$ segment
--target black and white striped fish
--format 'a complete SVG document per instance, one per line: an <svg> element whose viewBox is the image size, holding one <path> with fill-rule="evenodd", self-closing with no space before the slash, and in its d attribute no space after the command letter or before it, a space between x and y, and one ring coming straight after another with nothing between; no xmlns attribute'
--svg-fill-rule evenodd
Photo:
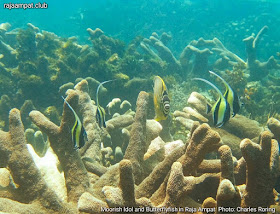
<svg viewBox="0 0 280 214"><path fill-rule="evenodd" d="M229 104L231 109L231 114L233 118L237 113L238 113L240 109L242 104L241 103L239 98L237 94L224 79L217 74L212 71L209 71L209 73L214 75L220 79L222 81L226 88L226 90L224 94L225 99L227 100Z"/></svg>
<svg viewBox="0 0 280 214"><path fill-rule="evenodd" d="M219 89L213 84L207 80L200 78L194 78L194 80L197 80L202 81L210 85L211 86L218 92L219 96L218 100L216 102L212 107L212 109L207 103L207 113L212 112L212 115L214 126L218 127L222 127L230 118L230 106L228 102L223 95Z"/></svg>
<svg viewBox="0 0 280 214"><path fill-rule="evenodd" d="M78 116L75 111L71 106L66 100L63 96L62 97L64 101L73 113L75 117L75 122L71 130L72 140L75 149L79 149L84 146L87 139L87 134Z"/></svg>

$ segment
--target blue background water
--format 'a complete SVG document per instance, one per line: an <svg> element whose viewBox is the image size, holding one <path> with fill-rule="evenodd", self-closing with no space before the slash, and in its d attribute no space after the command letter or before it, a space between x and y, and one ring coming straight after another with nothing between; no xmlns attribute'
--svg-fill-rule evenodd
<svg viewBox="0 0 280 214"><path fill-rule="evenodd" d="M153 32L161 33L168 32L172 34L173 40L169 47L176 53L174 54L178 56L184 47L192 40L201 37L209 39L216 37L220 39L227 48L245 58L244 44L241 40L253 33L257 33L264 25L268 25L270 29L268 32L263 45L266 51L262 51L261 59L265 59L279 51L279 29L280 1L255 1L233 0L139 0L93 0L67 1L47 0L48 9L12 9L14 10L3 9L3 5L0 6L0 23L5 22L10 22L13 28L21 27L25 27L26 23L30 22L41 29L53 32L62 37L77 36L82 43L87 42L87 34L86 29L89 27L93 29L97 27L101 28L107 35L116 37L128 42L139 35L147 37ZM44 1L11 1L1 0L1 4L12 2L27 3L31 2L35 3Z"/></svg>

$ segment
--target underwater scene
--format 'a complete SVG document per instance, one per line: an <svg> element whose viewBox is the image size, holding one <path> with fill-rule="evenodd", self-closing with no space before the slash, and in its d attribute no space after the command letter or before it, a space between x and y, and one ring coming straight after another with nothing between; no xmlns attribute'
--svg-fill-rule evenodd
<svg viewBox="0 0 280 214"><path fill-rule="evenodd" d="M82 213L102 214L117 213L173 213L177 214L190 213L204 214L233 213L280 213L280 172L279 163L280 115L280 1L276 0L122 0L40 1L0 0L0 213L29 214L67 213L71 214Z"/></svg>

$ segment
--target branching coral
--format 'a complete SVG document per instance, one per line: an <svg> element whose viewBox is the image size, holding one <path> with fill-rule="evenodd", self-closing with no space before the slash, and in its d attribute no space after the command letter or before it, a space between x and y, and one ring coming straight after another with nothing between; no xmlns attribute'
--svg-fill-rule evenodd
<svg viewBox="0 0 280 214"><path fill-rule="evenodd" d="M143 175L142 168L143 158L145 153L146 143L146 118L148 103L148 97L149 95L145 92L140 92L140 93L137 100L137 109L135 117L135 121L132 126L132 129L130 133L130 141L125 154L124 158L129 160L132 162L133 170L135 177L136 184L138 184L143 180L142 175Z"/></svg>
<svg viewBox="0 0 280 214"><path fill-rule="evenodd" d="M12 109L10 112L9 121L10 119L9 132L5 132L1 131L0 136L0 152L1 162L8 168L10 172L14 182L17 187L13 191L14 196L19 202L24 203L35 203L37 200L41 206L48 209L58 212L65 208L65 206L61 200L56 196L56 194L49 189L41 175L40 172L35 165L30 154L27 149L24 136L24 128L20 118L20 112L16 109ZM15 209L15 212L22 212L20 207L17 202L11 201L7 199L1 199L2 211L9 211L5 206L15 206L18 210ZM25 208L29 206L21 205ZM35 207L39 207L35 205Z"/></svg>
<svg viewBox="0 0 280 214"><path fill-rule="evenodd" d="M51 146L58 157L63 170L65 173L66 184L68 192L68 200L76 202L78 198L89 186L89 179L85 168L78 151L74 149L74 146L72 142L70 130L74 123L74 117L72 112L66 104L64 106L64 111L60 127L54 124L45 117L44 115L37 111L33 111L29 114L32 120L42 131L48 135ZM74 90L69 90L68 92L67 101L74 107L80 107L84 120L83 119L84 126L87 132L88 141L81 153L98 161L101 159L100 146L101 139L99 134L95 120L95 108L92 103L87 92L88 90L87 82L84 80L77 85Z"/></svg>
<svg viewBox="0 0 280 214"><path fill-rule="evenodd" d="M77 150L74 149L74 145L72 143L70 128L74 122L73 114L65 103L63 117L60 128L54 124L45 117L44 115L37 111L33 111L29 114L32 120L42 131L48 135L51 146L58 157L63 170L65 174L66 185L68 192L68 200L75 202L80 196L89 186L89 180L87 176L87 173L79 154ZM72 106L76 106L78 101L78 94L74 92L68 95L67 100ZM89 133L89 138L91 137Z"/></svg>
<svg viewBox="0 0 280 214"><path fill-rule="evenodd" d="M178 61L174 56L170 50L166 45L166 41L165 36L161 36L161 39L155 32L148 38L150 39L144 39L141 43L141 45L142 49L153 56L154 56L158 59L165 61L169 63L169 70L178 71L180 71L181 67L180 63ZM151 49L152 47L157 50L157 54ZM163 35L167 35L166 33Z"/></svg>
<svg viewBox="0 0 280 214"><path fill-rule="evenodd" d="M243 40L245 42L247 55L247 67L250 72L250 78L253 80L259 80L263 78L268 75L270 69L276 68L280 68L273 56L270 57L267 62L261 62L257 60L257 51L258 45L262 36L268 30L268 26L264 26L258 33L256 37L252 36L248 37Z"/></svg>
<svg viewBox="0 0 280 214"><path fill-rule="evenodd" d="M201 208L209 208L208 212L214 212L215 207L217 213L223 213L218 207L227 207L270 206L273 202L273 186L277 175L278 165L278 146L276 141L271 139L271 134L267 131L261 135L261 145L253 143L248 139L244 139L241 143L241 148L244 158L237 160L232 156L231 149L225 145L221 146L222 141L218 133L205 124L200 125L195 120L190 131L191 136L186 145L175 147L168 153L160 163L155 164L155 168L150 169L146 166L153 158L153 154L144 161L144 155L147 150L147 139L158 136L158 132L154 134L147 134L147 109L150 96L145 92L140 92L137 102L137 108L132 127L129 132L130 142L125 154L125 159L108 168L100 166L98 159L94 160L90 154L98 155L101 151L99 146L102 139L99 128L94 120L95 107L88 96L87 82L83 80L74 87L76 88L67 90L68 95L66 99L82 116L84 125L88 133L88 141L84 149L79 152L73 149L69 130L74 120L71 110L64 103L64 108L60 127L55 125L39 112L34 110L30 114L31 118L49 138L50 145L58 157L62 169L64 173L68 200L73 205L77 205L79 212L92 213L105 213L124 212L125 207L135 212L160 213L163 209L170 208L167 213L180 213L181 207L192 207L199 212L206 212ZM34 210L38 206L53 212L65 212L65 202L61 202L52 191L46 186L25 145L24 133L18 110L13 109L10 114L10 132L1 132L0 145L0 158L3 167L8 167L15 184L13 195L6 194L10 199L1 199L0 211L6 211L3 207L12 204L23 212L27 209ZM220 160L204 160L206 154L219 149ZM247 171L245 192L236 184L245 184L245 164L247 164ZM21 207L16 201L32 204ZM116 211L117 206L122 210ZM25 193L29 197L22 197ZM82 159L80 154L85 155ZM260 167L260 171L255 169ZM39 202L36 206L34 202Z"/></svg>
<svg viewBox="0 0 280 214"><path fill-rule="evenodd" d="M241 158L241 153L238 145L241 139L247 137L251 139L257 140L257 139L263 128L261 128L258 122L249 119L241 115L236 115L235 117L230 119L227 124L226 124L220 129L219 127L218 129L212 128L220 134L224 144L231 146L232 151L237 158ZM187 129L190 130L194 121L205 122L209 122L210 125L212 125L212 121L210 117L210 114L206 115L206 107L207 101L205 97L200 94L196 92L192 92L188 99L188 107L183 108L183 111L174 111L175 120L177 121Z"/></svg>
<svg viewBox="0 0 280 214"><path fill-rule="evenodd" d="M243 207L268 207L275 202L274 201L273 187L275 183L276 179L278 175L279 159L279 149L277 141L271 138L271 134L267 131L262 133L261 138L260 145L256 144L252 142L248 139L243 140L240 145L242 153L246 162L247 167L246 182L246 187L242 204Z"/></svg>
<svg viewBox="0 0 280 214"><path fill-rule="evenodd" d="M160 41L159 36L155 33L148 39L144 39L141 43L141 47L144 51L146 53L158 60L167 62L171 65L170 69L180 72L190 72L204 76L210 68L214 67L214 69L228 69L239 64L244 67L249 71L251 80L259 80L268 75L269 71L275 68L279 68L279 65L272 55L267 62L262 62L258 61L256 55L259 42L263 34L269 29L265 25L259 32L256 37L251 36L242 40L246 43L247 61L242 59L234 53L228 50L218 38L214 38L211 40L200 39L191 41L183 50L180 56L180 60L177 60L173 55L168 47ZM215 54L219 57L214 64L210 64L208 61L209 56ZM153 52L153 47L157 52Z"/></svg>
<svg viewBox="0 0 280 214"><path fill-rule="evenodd" d="M14 92L5 91L0 103L1 115L5 117L7 112L15 103L20 106L25 100L25 96L38 97L31 101L26 101L21 110L24 124L28 125L25 135L19 111L13 108L10 113L10 127L9 132L0 131L0 164L3 169L0 192L0 211L7 212L34 213L40 209L42 213L59 212L72 212L71 208L75 205L74 212L93 213L113 213L116 206L133 208L133 213L142 212L142 208L155 209L148 213L160 213L165 207L179 208L184 207L203 208L248 206L268 206L273 204L273 185L277 176L278 158L278 149L276 141L271 139L269 132L264 132L261 136L261 145L253 143L249 138L256 142L262 130L258 123L239 115L232 119L221 129L212 128L207 124L200 125L198 122L211 124L211 116L205 113L206 98L199 93L193 92L188 100L188 106L181 111L174 111L178 127L183 125L189 135L183 136L189 140L165 143L172 140L169 130L171 121L159 122L148 119L151 115L150 95L143 91L138 95L135 114L131 109L135 105L125 101L121 104L120 99L115 99L107 106L113 115L107 122L107 129L99 128L95 120L96 107L93 100L99 81L116 78L122 81L115 81L111 88L119 88L110 94L123 99L130 91L128 100L135 100L139 90L151 89L152 82L149 78L151 68L155 68L154 74L169 70L174 75L190 72L203 75L210 68L228 68L237 64L241 65L237 73L231 75L235 82L247 64L252 79L257 66L265 69L264 74L275 65L273 59L265 64L259 63L256 59L256 50L259 39L266 28L262 30L256 38L246 40L248 57L248 63L230 51L216 38L209 40L201 39L192 41L183 51L178 61L166 44L172 38L165 33L160 37L155 33L148 39L136 38L126 50L123 42L106 36L100 29L88 30L93 47L79 45L75 38L62 39L51 33L43 31L28 23L28 30L18 31L17 38L18 44L11 46L4 36L0 40L1 60L0 68L7 80L19 82L16 96L10 99ZM25 136L31 143L36 137L44 146L49 145L59 160L59 168L64 175L68 202L59 199L43 178L45 172L38 166L30 145L26 147ZM59 95L67 94L66 99L76 111L84 125L88 139L85 146L79 150L74 150L70 131L74 122L74 115L65 103L61 119L58 106L46 107L55 101L63 102L57 94L59 88ZM274 134L275 139L279 140L279 121L269 119L268 126ZM34 90L30 85L49 92L51 99L33 96ZM102 95L105 89L101 88L100 95L107 101L112 99ZM16 60L14 65L9 64L6 57L10 57L11 61ZM48 142L44 141L42 133L48 136ZM46 114L48 118L38 111L34 111L35 107ZM0 27L1 35L8 30ZM26 119L29 111L29 115L34 124ZM94 76L95 79L89 77L84 80L79 77ZM73 77L78 83L74 88ZM213 57L221 57L213 63ZM35 123L42 131L36 131ZM140 46L145 54L136 48ZM8 128L7 121L2 127ZM176 209L173 213L184 212ZM41 157L46 152L42 148ZM30 41L31 47L25 49ZM239 148L240 140L242 155ZM204 157L216 158L209 160ZM220 155L217 160L217 150ZM8 210L12 205L14 209Z"/></svg>
<svg viewBox="0 0 280 214"><path fill-rule="evenodd" d="M280 121L274 118L269 118L268 122L267 120L267 125L270 130L274 135L274 137L279 143L280 141Z"/></svg>

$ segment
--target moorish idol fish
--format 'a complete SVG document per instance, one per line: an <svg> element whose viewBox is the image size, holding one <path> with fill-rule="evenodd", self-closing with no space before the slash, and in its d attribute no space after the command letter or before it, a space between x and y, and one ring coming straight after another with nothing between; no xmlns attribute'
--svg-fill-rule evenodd
<svg viewBox="0 0 280 214"><path fill-rule="evenodd" d="M97 88L96 95L96 102L97 106L96 115L96 120L100 128L102 127L106 128L105 117L105 112L104 108L99 105L99 102L98 95L100 87L104 84L112 81L115 81L115 79L113 80L108 80L100 83Z"/></svg>
<svg viewBox="0 0 280 214"><path fill-rule="evenodd" d="M226 88L226 90L224 94L225 99L227 100L230 106L231 112L232 117L234 117L239 111L241 107L241 105L240 100L238 96L235 92L225 80L217 74L212 71L209 71L209 73L214 75L220 79L222 81Z"/></svg>
<svg viewBox="0 0 280 214"><path fill-rule="evenodd" d="M167 88L162 78L158 76L155 76L154 79L154 89L153 87L154 94L153 98L154 102L155 114L155 120L158 121L162 120L166 120L170 111L170 100L168 96L168 93Z"/></svg>
<svg viewBox="0 0 280 214"><path fill-rule="evenodd" d="M230 107L228 102L223 95L219 89L213 84L207 80L200 78L194 78L194 80L197 80L202 81L210 85L211 86L218 92L219 96L218 100L217 101L212 107L212 110L209 104L207 104L207 113L212 112L212 114L214 126L220 127L224 125L230 118Z"/></svg>
<svg viewBox="0 0 280 214"><path fill-rule="evenodd" d="M72 129L71 130L72 140L75 149L79 149L85 145L85 141L87 140L87 134L78 116L74 110L71 106L65 99L62 95L62 97L63 99L67 105L73 113L75 117L75 122Z"/></svg>

